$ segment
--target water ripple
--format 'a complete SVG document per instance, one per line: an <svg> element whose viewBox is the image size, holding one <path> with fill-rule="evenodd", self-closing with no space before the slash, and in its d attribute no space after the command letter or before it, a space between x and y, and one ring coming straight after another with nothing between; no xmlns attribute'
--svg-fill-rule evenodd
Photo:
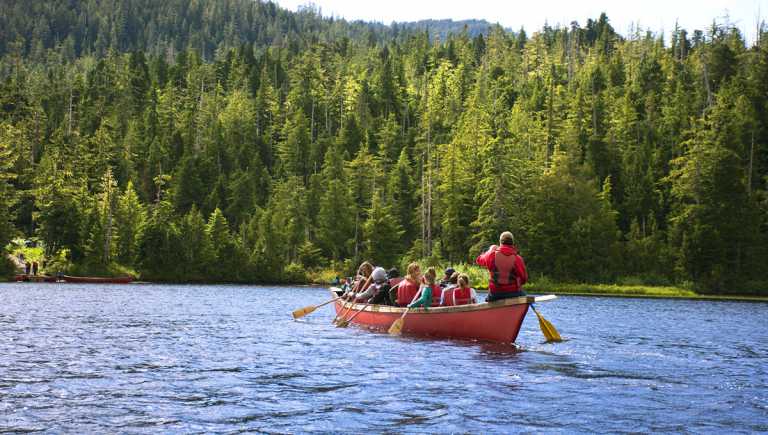
<svg viewBox="0 0 768 435"><path fill-rule="evenodd" d="M544 344L535 318L526 319L516 346L392 336L355 328L338 329L329 324L334 315L328 306L297 322L287 314L295 308L324 301L328 294L313 288L225 286L74 286L0 283L0 432L69 432L73 433L156 432L184 433L409 432L602 432L756 432L768 430L768 338L764 304L566 297L540 307L568 340L559 344Z"/></svg>

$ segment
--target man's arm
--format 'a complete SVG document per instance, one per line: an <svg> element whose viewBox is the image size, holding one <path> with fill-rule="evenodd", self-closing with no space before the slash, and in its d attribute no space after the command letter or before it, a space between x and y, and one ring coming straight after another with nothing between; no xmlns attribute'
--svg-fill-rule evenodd
<svg viewBox="0 0 768 435"><path fill-rule="evenodd" d="M483 266L487 268L491 265L494 258L494 254L497 249L497 245L491 245L488 250L484 253L478 256L475 261L477 265Z"/></svg>

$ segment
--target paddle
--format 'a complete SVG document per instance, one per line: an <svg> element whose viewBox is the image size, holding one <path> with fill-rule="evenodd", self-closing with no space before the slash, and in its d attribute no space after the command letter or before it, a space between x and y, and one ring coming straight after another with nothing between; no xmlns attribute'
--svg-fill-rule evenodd
<svg viewBox="0 0 768 435"><path fill-rule="evenodd" d="M364 305L364 306L348 319L343 318L335 324L337 325L335 326L343 328L348 326L351 321L358 315L366 309L372 303L368 302Z"/></svg>
<svg viewBox="0 0 768 435"><path fill-rule="evenodd" d="M338 322L351 310L353 305L354 305L354 301L351 301L343 300L342 305L342 307L340 311L337 315L332 321L332 324L336 324ZM348 302L352 303L349 307L345 307L344 304Z"/></svg>
<svg viewBox="0 0 768 435"><path fill-rule="evenodd" d="M350 306L344 312L344 309L336 316L332 322L334 324L336 324L348 314L350 313L355 303L353 299ZM372 280L372 276L369 276L363 284L362 287L359 287L359 282L352 290L353 294L354 293L365 290Z"/></svg>
<svg viewBox="0 0 768 435"><path fill-rule="evenodd" d="M394 321L387 332L391 335L399 335L402 333L402 329L404 324L404 319L410 311L410 307L409 309L406 305L406 310L401 317ZM423 287L420 287L419 290L414 297L411 302L411 304L416 301L419 297L422 291Z"/></svg>
<svg viewBox="0 0 768 435"><path fill-rule="evenodd" d="M309 306L295 310L292 313L294 319L298 319L311 313L317 309L328 304L338 300L342 297L340 296L332 299L328 301L318 305L313 306Z"/></svg>
<svg viewBox="0 0 768 435"><path fill-rule="evenodd" d="M542 332L545 337L547 342L561 342L562 338L554 326L539 313L536 309L532 303L530 306L538 318L540 328Z"/></svg>

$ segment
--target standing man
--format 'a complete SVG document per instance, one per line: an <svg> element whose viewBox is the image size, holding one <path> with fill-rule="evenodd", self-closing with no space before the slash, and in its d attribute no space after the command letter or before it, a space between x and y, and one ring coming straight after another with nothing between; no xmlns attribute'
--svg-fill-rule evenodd
<svg viewBox="0 0 768 435"><path fill-rule="evenodd" d="M500 235L499 246L493 245L484 253L477 257L476 264L487 268L490 274L489 283L489 294L486 301L491 302L502 299L522 296L526 295L521 286L527 282L528 276L523 258L518 254L517 249L514 245L514 237L511 232L505 231Z"/></svg>

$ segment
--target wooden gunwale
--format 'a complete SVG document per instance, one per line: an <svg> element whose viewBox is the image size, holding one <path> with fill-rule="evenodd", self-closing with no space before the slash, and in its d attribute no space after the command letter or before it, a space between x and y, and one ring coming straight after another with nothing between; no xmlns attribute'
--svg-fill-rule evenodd
<svg viewBox="0 0 768 435"><path fill-rule="evenodd" d="M414 308L410 309L410 314L438 314L464 312L472 312L495 309L508 306L550 301L558 297L554 295L545 295L541 296L525 296L514 298L505 299L488 303L485 302L481 303L453 306L422 308ZM392 313L401 314L406 311L406 307L397 307L382 305L370 305L366 307L364 303L353 303L341 300L336 302L346 309L351 306L352 310L359 311L379 313ZM337 287L331 287L329 290L334 297L339 295L342 290Z"/></svg>

